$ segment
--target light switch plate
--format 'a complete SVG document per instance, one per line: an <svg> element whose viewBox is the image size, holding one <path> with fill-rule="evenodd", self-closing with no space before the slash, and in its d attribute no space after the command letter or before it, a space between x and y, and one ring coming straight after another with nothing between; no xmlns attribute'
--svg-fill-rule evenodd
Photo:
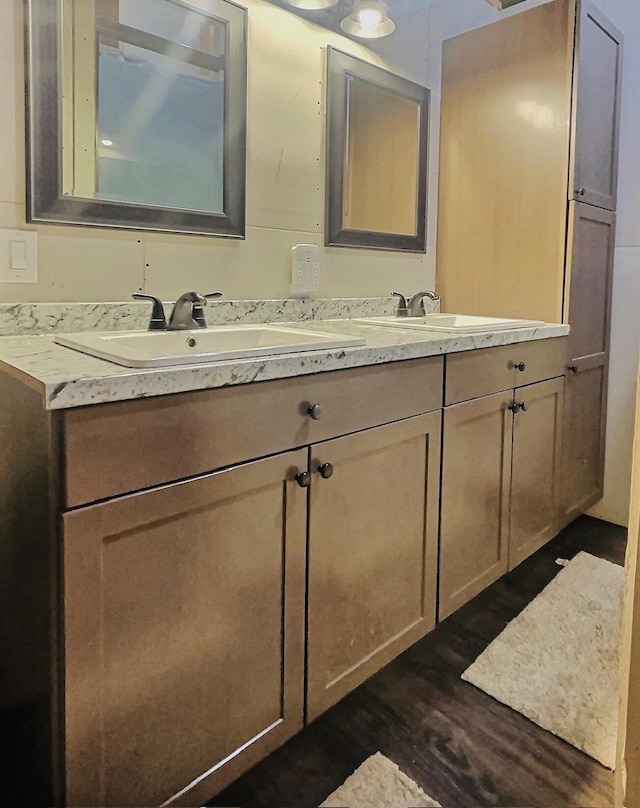
<svg viewBox="0 0 640 808"><path fill-rule="evenodd" d="M38 279L38 240L36 231L0 229L0 283L36 283Z"/></svg>

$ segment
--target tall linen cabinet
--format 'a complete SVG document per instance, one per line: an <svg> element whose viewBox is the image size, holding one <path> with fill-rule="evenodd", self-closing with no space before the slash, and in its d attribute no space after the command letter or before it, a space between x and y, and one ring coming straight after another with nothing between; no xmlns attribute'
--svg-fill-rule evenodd
<svg viewBox="0 0 640 808"><path fill-rule="evenodd" d="M622 36L589 0L556 0L445 41L443 48L442 97L437 255L437 286L445 311L568 322L571 326L565 386L565 409L559 529L602 498L617 167Z"/></svg>

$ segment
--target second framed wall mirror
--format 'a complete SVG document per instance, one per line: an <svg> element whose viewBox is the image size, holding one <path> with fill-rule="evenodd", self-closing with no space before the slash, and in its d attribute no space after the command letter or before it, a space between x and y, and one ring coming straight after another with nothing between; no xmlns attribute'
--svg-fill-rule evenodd
<svg viewBox="0 0 640 808"><path fill-rule="evenodd" d="M327 62L327 162L326 245L420 252L426 252L426 217L428 130L430 91L424 87L376 66L329 47Z"/></svg>

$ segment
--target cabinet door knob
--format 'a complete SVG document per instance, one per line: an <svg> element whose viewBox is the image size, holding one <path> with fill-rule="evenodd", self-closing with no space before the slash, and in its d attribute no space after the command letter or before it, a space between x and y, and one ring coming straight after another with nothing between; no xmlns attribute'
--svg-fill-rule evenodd
<svg viewBox="0 0 640 808"><path fill-rule="evenodd" d="M296 474L294 479L301 488L305 488L310 486L311 480L311 475L309 471L304 471Z"/></svg>
<svg viewBox="0 0 640 808"><path fill-rule="evenodd" d="M519 403L518 403L514 401L508 407L508 408L512 413L516 414L518 411L520 407Z"/></svg>
<svg viewBox="0 0 640 808"><path fill-rule="evenodd" d="M526 412L528 408L528 406L526 402L523 402L519 404L520 408L523 412Z"/></svg>
<svg viewBox="0 0 640 808"><path fill-rule="evenodd" d="M526 364L525 363L521 361L522 362L515 363L514 366L515 369L521 372L524 372L526 368Z"/></svg>
<svg viewBox="0 0 640 808"><path fill-rule="evenodd" d="M318 404L310 404L307 409L307 414L314 420L319 420L322 415L322 407Z"/></svg>
<svg viewBox="0 0 640 808"><path fill-rule="evenodd" d="M328 479L332 476L334 472L334 468L332 464L328 462L318 465L318 471L320 475L323 479Z"/></svg>
<svg viewBox="0 0 640 808"><path fill-rule="evenodd" d="M583 187L581 187L577 189L577 193L578 195L583 196L585 195L585 188Z"/></svg>
<svg viewBox="0 0 640 808"><path fill-rule="evenodd" d="M572 373L576 374L578 369L576 364L574 363L568 366L568 370Z"/></svg>

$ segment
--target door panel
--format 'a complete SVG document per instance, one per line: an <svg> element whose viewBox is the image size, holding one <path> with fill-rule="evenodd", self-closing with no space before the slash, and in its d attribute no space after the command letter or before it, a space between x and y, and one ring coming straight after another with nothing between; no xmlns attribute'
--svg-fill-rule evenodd
<svg viewBox="0 0 640 808"><path fill-rule="evenodd" d="M607 353L609 346L610 316L614 241L615 237L615 213L576 202L570 203L567 293L565 303L565 321L572 327L568 339L569 356L575 358Z"/></svg>
<svg viewBox="0 0 640 808"><path fill-rule="evenodd" d="M608 367L603 357L596 357L575 360L576 372L568 374L566 385L564 433L564 447L562 465L562 494L563 524L567 524L601 499L603 494L604 458L606 418L607 377Z"/></svg>
<svg viewBox="0 0 640 808"><path fill-rule="evenodd" d="M291 481L293 466L306 467L306 451L298 451L65 514L64 521L67 791L67 805L158 805L174 797L175 803L199 804L302 727L302 708L306 492ZM204 773L210 774L188 793L179 793Z"/></svg>
<svg viewBox="0 0 640 808"><path fill-rule="evenodd" d="M589 0L581 0L578 7L574 89L575 111L572 165L573 170L569 198L611 210L616 210L618 139L622 52L622 36Z"/></svg>
<svg viewBox="0 0 640 808"><path fill-rule="evenodd" d="M445 408L444 412L442 484L442 503L440 537L439 619L446 617L477 594L508 570L508 516L513 414L507 409L512 402L512 390Z"/></svg>
<svg viewBox="0 0 640 808"><path fill-rule="evenodd" d="M515 394L516 401L526 405L526 411L520 410L514 417L510 522L509 537L509 569L513 568L555 536L559 529L560 487L559 483L563 417L564 377L516 389Z"/></svg>
<svg viewBox="0 0 640 808"><path fill-rule="evenodd" d="M433 628L435 618L440 439L441 416L438 412L313 446L312 468L330 461L334 467L333 476L326 480L314 472L310 498L308 601L308 676L307 717L310 721Z"/></svg>

